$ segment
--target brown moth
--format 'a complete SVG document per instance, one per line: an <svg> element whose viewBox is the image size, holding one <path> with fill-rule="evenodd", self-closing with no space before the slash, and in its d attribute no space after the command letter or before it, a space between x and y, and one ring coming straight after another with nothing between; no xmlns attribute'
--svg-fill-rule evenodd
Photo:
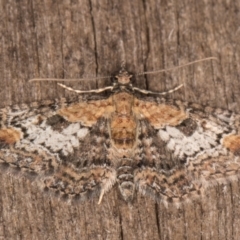
<svg viewBox="0 0 240 240"><path fill-rule="evenodd" d="M34 177L41 188L64 199L77 200L85 200L97 195L101 203L104 194L117 184L121 197L126 201L132 201L137 191L158 201L171 202L180 202L185 199L193 199L204 193L206 187L217 181L236 179L239 172L240 135L238 135L238 125L239 116L229 111L220 109L213 109L197 104L171 100L159 97L180 89L182 85L168 92L156 93L134 87L131 81L132 76L123 67L116 76L113 85L102 89L86 91L72 89L62 84L58 85L77 93L99 93L110 90L111 95L105 99L71 102L65 100L47 101L26 105L7 107L0 110L0 160L4 170L29 174Z"/></svg>

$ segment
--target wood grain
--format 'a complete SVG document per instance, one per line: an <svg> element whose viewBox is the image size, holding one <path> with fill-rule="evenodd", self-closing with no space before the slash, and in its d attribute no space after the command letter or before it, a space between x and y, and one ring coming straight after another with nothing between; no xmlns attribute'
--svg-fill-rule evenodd
<svg viewBox="0 0 240 240"><path fill-rule="evenodd" d="M122 61L126 62L127 69L134 73L167 68L210 56L218 57L218 62L206 62L163 74L140 76L134 80L137 87L158 91L166 91L184 82L184 89L173 93L172 97L216 107L224 107L240 113L240 33L239 29L240 15L240 1L196 1L188 0L178 1L174 0L164 1L155 0L143 1L90 0L58 1L51 0L15 1L1 0L0 5L0 94L0 106L4 106L72 95L52 82L28 83L29 79L37 77L73 78L99 76L107 76L119 70ZM239 183L235 182L211 187L205 198L196 202L184 203L181 207L158 205L146 198L138 196L132 205L127 205L114 189L104 198L101 205L97 205L97 200L73 206L40 193L36 184L24 179L1 174L0 179L0 238L6 239L171 239L239 239L240 230ZM68 84L69 86L80 89L93 89L111 84L110 79L98 81L94 80Z"/></svg>

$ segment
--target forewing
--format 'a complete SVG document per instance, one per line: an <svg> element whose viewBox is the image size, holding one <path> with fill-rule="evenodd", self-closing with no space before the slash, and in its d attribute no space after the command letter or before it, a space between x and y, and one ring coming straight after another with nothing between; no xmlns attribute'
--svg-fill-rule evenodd
<svg viewBox="0 0 240 240"><path fill-rule="evenodd" d="M187 116L176 125L170 124L162 124L166 118L162 119L159 111L159 120L161 127L158 127L146 118L146 120L139 120L139 151L137 159L138 165L134 172L134 181L140 193L148 195L157 201L172 202L180 202L186 199L191 200L203 193L207 187L217 183L221 183L225 181L237 179L240 167L240 161L238 156L240 151L240 137L238 134L238 123L239 117L231 112L218 109L211 109L202 107L192 104L186 105Z"/></svg>
<svg viewBox="0 0 240 240"><path fill-rule="evenodd" d="M138 116L139 119L147 119L150 124L156 129L162 128L163 127L167 125L174 126L178 125L180 123L189 116L188 115L184 110L176 108L175 106L162 103L153 102L136 99L135 97L133 105L133 110L134 114Z"/></svg>
<svg viewBox="0 0 240 240"><path fill-rule="evenodd" d="M72 105L68 107L62 108L58 111L58 114L66 119L67 121L72 122L80 122L82 125L90 127L97 122L98 119L102 117L108 117L114 110L113 102L112 101L112 97L107 98L109 99L100 100L85 102L81 102L73 104Z"/></svg>
<svg viewBox="0 0 240 240"><path fill-rule="evenodd" d="M23 174L33 179L37 178L42 188L49 189L53 192L58 192L62 196L77 196L84 199L88 196L96 195L100 191L103 193L109 189L115 181L115 170L110 168L108 160L106 159L107 149L110 143L107 119L103 118L104 112L101 110L106 107L106 100L92 101L89 107L86 103L65 107L69 103L56 101L47 101L39 103L34 103L30 105L15 106L0 110L0 148L0 158L2 169L15 174ZM82 115L78 115L76 121L70 121L64 113L69 112L74 115L73 111L80 111ZM94 114L94 110L98 109L101 112ZM88 113L87 117L83 115Z"/></svg>

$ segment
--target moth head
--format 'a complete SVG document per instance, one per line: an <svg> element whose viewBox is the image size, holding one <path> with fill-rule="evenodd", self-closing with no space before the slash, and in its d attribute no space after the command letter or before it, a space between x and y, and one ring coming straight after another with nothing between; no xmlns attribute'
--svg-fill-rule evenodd
<svg viewBox="0 0 240 240"><path fill-rule="evenodd" d="M131 79L133 75L128 72L124 69L120 70L119 73L114 77L117 79L117 83L121 84L122 85L126 85L130 83L131 83Z"/></svg>

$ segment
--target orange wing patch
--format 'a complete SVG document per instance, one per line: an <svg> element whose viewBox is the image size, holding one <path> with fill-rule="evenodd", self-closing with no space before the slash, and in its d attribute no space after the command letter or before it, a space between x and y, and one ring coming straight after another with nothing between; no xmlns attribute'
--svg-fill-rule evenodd
<svg viewBox="0 0 240 240"><path fill-rule="evenodd" d="M21 132L13 128L2 128L4 129L0 129L0 143L13 144L20 140L22 136Z"/></svg>
<svg viewBox="0 0 240 240"><path fill-rule="evenodd" d="M79 122L83 124L85 126L91 127L92 125L96 123L99 118L109 114L109 113L113 112L114 108L113 106L112 97L107 98L109 99L86 102L83 102L75 104L65 108L59 109L58 114L62 116L67 120L70 122Z"/></svg>
<svg viewBox="0 0 240 240"><path fill-rule="evenodd" d="M235 154L238 155L240 155L240 135L228 135L230 136L226 136L223 140L223 143L224 147L225 147Z"/></svg>
<svg viewBox="0 0 240 240"><path fill-rule="evenodd" d="M134 98L133 111L136 115L140 115L140 118L146 118L149 122L154 128L158 129L166 125L175 126L179 124L189 116L184 111L176 109L175 107L163 104L158 104L154 102L148 102L140 100L136 98Z"/></svg>

